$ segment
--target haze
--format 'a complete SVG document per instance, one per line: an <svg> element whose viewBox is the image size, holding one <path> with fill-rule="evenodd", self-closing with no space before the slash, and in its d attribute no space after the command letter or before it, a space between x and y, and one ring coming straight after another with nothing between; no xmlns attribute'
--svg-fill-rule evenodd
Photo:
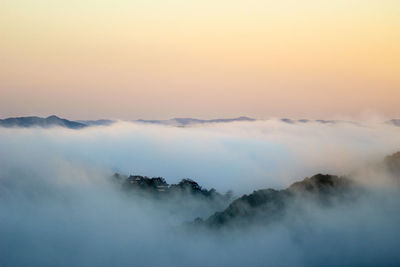
<svg viewBox="0 0 400 267"><path fill-rule="evenodd" d="M398 250L400 243L400 201L398 187L384 179L386 174L370 167L382 161L382 157L400 149L399 126L365 121L362 125L350 123L324 124L314 122L290 124L277 120L206 125L186 128L121 122L112 125L74 130L62 128L0 128L0 266L130 266L331 266L397 266L400 261ZM341 174L364 169L357 179L366 185L367 193L351 201L322 208L318 202L297 202L298 206L288 211L282 221L268 225L249 224L244 227L211 232L201 228L194 231L183 231L183 222L201 216L207 217L217 210L206 210L203 202L188 199L177 203L141 197L133 192L127 193L109 182L113 172L165 177L171 184L186 176L208 188L215 187L220 193L232 188L237 196L262 188L284 188L294 181L319 172Z"/></svg>

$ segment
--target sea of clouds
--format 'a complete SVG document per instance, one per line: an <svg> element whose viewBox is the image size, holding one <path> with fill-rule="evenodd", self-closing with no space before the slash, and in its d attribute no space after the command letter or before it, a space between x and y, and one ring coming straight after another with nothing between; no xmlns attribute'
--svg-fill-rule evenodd
<svg viewBox="0 0 400 267"><path fill-rule="evenodd" d="M0 266L7 266L278 266L399 265L400 259L397 249L400 244L400 200L398 188L386 182L386 174L373 168L386 156L400 150L400 128L371 120L356 123L342 122L324 124L316 122L290 124L272 119L263 121L223 123L182 127L119 122L112 125L73 130L62 128L0 128ZM124 194L109 181L114 172L164 177L169 183L175 183L184 178L192 178L205 188L215 188L221 193L232 189L236 197L263 188L285 188L293 182L318 173L344 175L357 171L357 180L370 185L370 194L346 205L325 209L311 203L301 212L292 212L280 224L216 232L201 230L189 232L181 229L182 222L212 213L198 205L175 209L168 204Z"/></svg>

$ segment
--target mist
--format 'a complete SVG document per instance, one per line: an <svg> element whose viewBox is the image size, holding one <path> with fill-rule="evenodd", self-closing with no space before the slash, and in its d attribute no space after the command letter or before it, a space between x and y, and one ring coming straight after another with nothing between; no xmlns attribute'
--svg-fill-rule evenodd
<svg viewBox="0 0 400 267"><path fill-rule="evenodd" d="M277 120L213 124L189 127L176 127L123 122L104 127L91 127L79 130L56 128L0 129L0 266L9 266L263 266L268 265L277 266L398 265L400 261L397 249L400 244L400 196L398 188L387 182L387 174L384 169L375 168L385 156L400 150L400 128L370 120L357 123L341 122L326 124L314 122L290 124ZM215 188L222 193L232 189L236 197L263 188L285 188L293 182L318 173L330 173L338 175L353 174L354 179L360 182L367 193L349 203L339 203L327 209L309 201L299 202L289 210L282 221L269 225L259 225L215 231L204 229L187 230L181 225L198 217L206 217L217 211L193 198L184 203L164 202L125 193L109 179L114 172L164 177L170 184L188 176L206 188Z"/></svg>
<svg viewBox="0 0 400 267"><path fill-rule="evenodd" d="M368 121L357 124L344 122L332 124L323 124L315 122L290 124L277 120L213 124L183 128L122 122L106 127L91 127L77 131L60 128L43 129L39 128L19 129L0 129L1 164L10 168L21 165L21 160L26 165L43 165L49 160L56 160L83 165L110 174L114 172L164 177L168 182L176 182L185 177L192 178L205 187L213 187L220 191L233 190L239 194L250 192L257 188L286 186L299 179L320 172L326 173L345 174L366 164L380 160L385 156L400 149L399 128L381 123Z"/></svg>

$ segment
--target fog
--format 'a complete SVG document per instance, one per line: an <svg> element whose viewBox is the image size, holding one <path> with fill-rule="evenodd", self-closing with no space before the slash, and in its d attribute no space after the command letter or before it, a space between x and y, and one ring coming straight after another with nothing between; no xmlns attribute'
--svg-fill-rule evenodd
<svg viewBox="0 0 400 267"><path fill-rule="evenodd" d="M294 181L319 172L341 174L345 174L366 164L380 160L385 156L400 149L399 127L371 121L366 121L359 124L348 123L324 124L314 122L290 124L275 120L213 124L183 128L122 122L106 127L92 127L81 130L70 130L61 128L45 129L0 129L1 163L11 169L14 165L20 168L23 161L25 170L32 165L33 172L40 165L46 166L48 160L80 165L110 174L114 172L152 176L161 176L171 183L176 182L185 177L191 178L208 188L213 187L220 191L232 190L239 194L250 192L256 188L269 187L285 187Z"/></svg>
<svg viewBox="0 0 400 267"><path fill-rule="evenodd" d="M254 266L399 265L400 259L397 249L400 244L400 197L398 188L391 185L384 170L375 167L385 156L400 150L400 128L370 120L355 123L341 122L333 124L323 124L315 122L290 124L277 120L204 125L185 128L122 122L106 127L91 127L80 130L58 128L0 129L0 266ZM285 188L293 182L318 173L330 173L340 175L352 173L354 178L362 183L367 193L353 202L324 208L313 202L301 202L291 208L281 222L266 226L260 225L217 231L202 229L186 230L182 224L199 216L205 218L216 211L192 198L185 203L162 202L125 193L109 179L114 172L164 177L170 184L188 176L207 189L213 187L223 193L231 188L237 196L263 188Z"/></svg>

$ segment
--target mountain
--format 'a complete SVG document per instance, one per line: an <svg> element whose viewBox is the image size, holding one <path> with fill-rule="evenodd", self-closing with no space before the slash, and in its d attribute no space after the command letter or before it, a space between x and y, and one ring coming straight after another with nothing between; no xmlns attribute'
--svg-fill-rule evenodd
<svg viewBox="0 0 400 267"><path fill-rule="evenodd" d="M245 121L252 122L250 121L255 121L255 119L243 116L242 117L232 118L218 119L204 120L192 118L175 118L167 120L142 120L144 119L135 120L135 122L145 123L152 124L158 124L174 126L180 126L182 127L192 125L200 124L217 123L241 122Z"/></svg>
<svg viewBox="0 0 400 267"><path fill-rule="evenodd" d="M206 219L196 218L194 222L188 224L192 226L203 226L213 228L219 228L229 226L243 226L255 223L267 224L280 219L286 214L289 208L296 204L299 199L307 199L321 205L329 206L333 199L345 200L352 197L354 190L352 181L348 178L331 175L318 174L298 182L294 183L286 189L282 190L266 189L256 190L251 194L243 196L235 200L224 210L220 212L216 212Z"/></svg>
<svg viewBox="0 0 400 267"><path fill-rule="evenodd" d="M224 209L232 200L232 193L229 191L223 195L214 189L206 189L202 187L196 182L190 179L183 179L178 183L169 185L162 177L156 177L150 178L145 176L135 175L123 175L116 173L111 178L115 188L123 193L137 202L143 201L144 204L150 201L154 204L173 213L187 214L180 218L179 222L190 220L193 218L193 212L198 216L204 217L218 210Z"/></svg>
<svg viewBox="0 0 400 267"><path fill-rule="evenodd" d="M100 120L78 120L75 122L81 123L88 126L108 126L116 122L115 120L110 120L102 119Z"/></svg>
<svg viewBox="0 0 400 267"><path fill-rule="evenodd" d="M65 119L53 115L46 118L36 117L38 116L18 117L12 118L0 119L0 127L22 127L26 128L33 127L40 127L44 128L57 127L63 127L71 129L81 129L90 126L109 126L117 121L111 120L81 120L73 121Z"/></svg>
<svg viewBox="0 0 400 267"><path fill-rule="evenodd" d="M0 119L0 126L5 127L41 127L46 128L58 126L59 127L65 127L71 129L80 129L88 126L85 124L60 118L54 115L45 118L37 117L36 116L24 117L19 117L3 119Z"/></svg>
<svg viewBox="0 0 400 267"><path fill-rule="evenodd" d="M248 195L245 195L235 200L223 211L217 212L205 219L197 218L192 222L186 224L191 227L198 226L212 228L218 228L230 226L246 226L254 223L263 224L267 224L281 219L285 216L294 212L300 211L306 206L311 204L315 205L319 205L325 208L337 203L350 203L356 199L364 190L351 179L348 177L342 177L326 174L318 174L294 183L284 190L265 189L257 190ZM386 157L383 161L383 165L386 173L390 174L391 178L400 185L400 151Z"/></svg>
<svg viewBox="0 0 400 267"><path fill-rule="evenodd" d="M71 129L80 129L91 126L109 126L116 122L115 120L102 119L100 120L78 120L74 121L65 119L53 115L46 118L43 118L35 116L0 119L0 127L41 127L45 128L56 127L63 127ZM256 121L256 119L243 116L242 117L232 118L215 119L205 120L193 118L175 118L167 120L145 120L141 119L132 121L137 123L165 125L179 127L184 127L196 125L220 123L243 122L249 122ZM341 122L356 124L355 122L330 120L312 120L304 119L296 120L287 118L283 118L279 121L289 124L306 123L310 123L333 124ZM386 123L396 126L400 126L400 119L392 119L394 120L386 121Z"/></svg>
<svg viewBox="0 0 400 267"><path fill-rule="evenodd" d="M400 151L389 156L385 157L384 162L385 166L389 172L396 180L396 181L400 183Z"/></svg>
<svg viewBox="0 0 400 267"><path fill-rule="evenodd" d="M99 120L79 120L73 121L65 119L53 115L46 118L43 118L35 116L0 119L0 127L41 127L46 128L58 126L59 127L64 127L72 129L79 129L91 126L109 126L116 122L116 120L101 119ZM133 120L132 122L148 124L155 124L179 127L184 127L196 125L221 123L242 122L252 122L257 120L249 117L242 116L235 118L228 118L204 120L193 118L176 118L165 120L143 120L145 119ZM281 118L280 121L289 124L295 124L316 123L325 124L346 123L357 124L357 122L333 120L316 120L302 119L296 120L288 118ZM385 122L389 124L400 127L400 119L395 119Z"/></svg>
<svg viewBox="0 0 400 267"><path fill-rule="evenodd" d="M130 192L147 196L166 199L166 198L191 196L209 200L228 200L232 197L230 192L223 195L218 192L213 188L209 190L203 188L196 182L188 178L182 179L179 183L170 185L161 177L156 177L150 178L146 176L134 175L128 176L116 173L112 177L112 181L120 185L126 192Z"/></svg>
<svg viewBox="0 0 400 267"><path fill-rule="evenodd" d="M127 193L146 198L150 197L165 202L171 202L175 208L180 208L181 204L187 202L191 199L196 199L205 204L212 205L211 213L221 208L225 210L220 212L216 212L204 220L198 217L192 222L188 222L184 225L191 227L198 227L200 226L215 229L228 226L244 226L253 223L262 223L267 224L280 219L286 214L289 208L296 204L299 199L307 199L319 205L329 206L334 201L345 201L353 198L356 191L353 183L349 178L330 175L318 174L295 183L283 190L265 189L257 190L248 195L244 195L234 200L229 204L232 198L232 194L230 191L225 194L220 194L214 189L207 190L203 188L196 182L190 179L182 179L179 183L170 185L162 177L156 177L150 178L145 176L135 175L126 176L117 173L112 176L112 181Z"/></svg>
<svg viewBox="0 0 400 267"><path fill-rule="evenodd" d="M53 115L47 118L43 118L35 116L0 119L0 126L5 127L41 127L46 128L58 126L59 127L64 127L72 129L79 129L84 128L90 126L108 126L116 122L115 120L108 120L104 119L100 120L80 120L74 121L63 119ZM157 124L174 126L181 127L192 125L200 124L213 123L226 123L240 121L252 121L256 120L251 118L245 117L240 117L236 118L218 119L207 120L203 120L192 118L176 118L168 120L136 120L132 122L144 123L149 124Z"/></svg>
<svg viewBox="0 0 400 267"><path fill-rule="evenodd" d="M400 119L393 119L388 121L385 123L391 124L395 126L396 126L400 127Z"/></svg>
<svg viewBox="0 0 400 267"><path fill-rule="evenodd" d="M348 123L355 124L357 123L349 121L333 120L325 120L317 119L319 120L302 119L296 120L287 118L283 118L279 121L290 124L303 123L310 123L314 122L322 124L327 124L344 123Z"/></svg>
<svg viewBox="0 0 400 267"><path fill-rule="evenodd" d="M244 227L255 224L267 224L281 220L288 215L295 216L297 212L301 212L310 205L317 205L325 209L334 205L352 203L362 194L366 192L362 187L350 178L346 176L341 177L328 174L317 174L294 183L282 190L268 189L261 189L235 199L231 202L232 194L231 190L224 194L220 194L214 189L207 190L203 188L196 182L190 179L182 179L179 183L170 185L161 177L150 178L145 176L133 175L129 176L116 173L112 178L125 192L166 201L174 200L172 206L178 208L190 199L196 199L203 203L215 203L210 208L210 213L206 214L205 219L198 217L193 221L188 222L184 225L190 229L194 227L205 227L211 229L219 229L225 227L235 226ZM400 151L384 158L383 163L385 173L389 173L395 181L400 181ZM207 215L214 212L211 216ZM214 210L223 210L217 212Z"/></svg>

